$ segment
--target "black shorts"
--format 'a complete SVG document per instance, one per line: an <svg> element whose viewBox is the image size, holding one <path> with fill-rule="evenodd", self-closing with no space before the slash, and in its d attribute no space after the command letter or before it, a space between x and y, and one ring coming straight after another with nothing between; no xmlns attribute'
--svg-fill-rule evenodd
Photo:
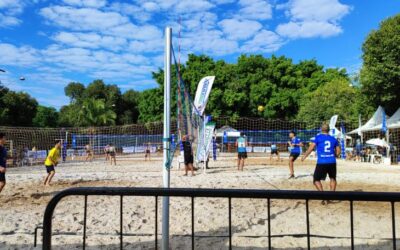
<svg viewBox="0 0 400 250"><path fill-rule="evenodd" d="M55 169L53 165L49 166L46 165L46 167L45 165L47 173L51 173L49 172L53 171L55 172Z"/></svg>
<svg viewBox="0 0 400 250"><path fill-rule="evenodd" d="M6 180L5 173L0 173L0 182L6 182Z"/></svg>
<svg viewBox="0 0 400 250"><path fill-rule="evenodd" d="M116 156L116 152L111 152L108 154L112 157L115 157Z"/></svg>
<svg viewBox="0 0 400 250"><path fill-rule="evenodd" d="M300 155L300 153L290 153L290 157L293 157L293 161L295 161Z"/></svg>
<svg viewBox="0 0 400 250"><path fill-rule="evenodd" d="M271 150L271 154L279 155L278 154L278 150Z"/></svg>
<svg viewBox="0 0 400 250"><path fill-rule="evenodd" d="M247 157L247 152L238 152L238 159L246 159Z"/></svg>
<svg viewBox="0 0 400 250"><path fill-rule="evenodd" d="M185 165L192 164L193 164L194 159L193 156L194 155L184 155L184 163Z"/></svg>
<svg viewBox="0 0 400 250"><path fill-rule="evenodd" d="M333 164L317 164L314 173L313 178L313 182L324 180L325 180L327 175L329 175L329 178L332 179L336 180L336 176L337 172L336 163L331 163Z"/></svg>
<svg viewBox="0 0 400 250"><path fill-rule="evenodd" d="M145 154L146 152L146 154L150 154L150 150L146 150Z"/></svg>

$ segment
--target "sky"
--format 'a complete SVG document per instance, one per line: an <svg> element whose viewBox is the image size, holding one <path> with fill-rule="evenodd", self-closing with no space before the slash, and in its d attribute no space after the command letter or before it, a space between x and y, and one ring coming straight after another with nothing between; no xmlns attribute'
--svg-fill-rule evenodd
<svg viewBox="0 0 400 250"><path fill-rule="evenodd" d="M80 82L86 85L96 79L101 79L110 84L116 84L124 91L131 89L140 91L158 86L151 77L151 72L163 66L163 57L164 45L163 35L165 26L171 26L173 30L173 44L176 51L179 43L181 50L181 62L185 61L190 53L203 54L232 63L236 62L238 56L242 54L282 55L293 58L294 62L309 59L315 59L327 68L335 67L344 68L351 74L358 72L362 64L362 43L370 31L379 27L379 23L387 17L400 13L400 1L393 0L215 0L23 0L0 0L0 69L5 69L5 73L0 72L0 80L3 85L13 90L27 92L38 100L41 105L57 107L68 104L69 100L64 94L64 88L70 81ZM20 77L24 77L26 81L19 81Z"/></svg>

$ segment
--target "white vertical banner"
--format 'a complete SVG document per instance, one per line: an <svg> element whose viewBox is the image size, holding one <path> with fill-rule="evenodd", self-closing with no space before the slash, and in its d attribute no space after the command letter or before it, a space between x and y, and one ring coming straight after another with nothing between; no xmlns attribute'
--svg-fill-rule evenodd
<svg viewBox="0 0 400 250"><path fill-rule="evenodd" d="M212 88L213 83L215 79L215 76L209 76L202 78L199 83L197 88L195 97L194 101L194 105L197 111L197 115L202 116L205 110L206 105Z"/></svg>
<svg viewBox="0 0 400 250"><path fill-rule="evenodd" d="M332 130L336 128L336 124L338 119L338 115L335 115L331 117L329 125L330 130Z"/></svg>
<svg viewBox="0 0 400 250"><path fill-rule="evenodd" d="M205 129L202 128L205 126L201 126L199 130L199 140L197 149L196 158L197 162L205 161L204 160L204 158L208 156L212 144L212 140L214 132L215 127L215 123L211 122L210 122L206 124ZM203 133L204 130L204 134Z"/></svg>

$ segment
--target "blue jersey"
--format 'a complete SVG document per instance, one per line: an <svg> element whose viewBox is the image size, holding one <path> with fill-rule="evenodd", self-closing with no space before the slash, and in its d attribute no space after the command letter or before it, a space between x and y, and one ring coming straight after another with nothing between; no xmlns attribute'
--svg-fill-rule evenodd
<svg viewBox="0 0 400 250"><path fill-rule="evenodd" d="M0 166L2 167L6 167L7 157L7 151L5 147L4 146L0 146Z"/></svg>
<svg viewBox="0 0 400 250"><path fill-rule="evenodd" d="M318 161L317 159L317 164L329 164L336 163L336 158L335 153L336 147L340 146L339 145L338 142L334 137L327 134L318 134L315 138L314 144L315 142L317 150L317 155Z"/></svg>
<svg viewBox="0 0 400 250"><path fill-rule="evenodd" d="M271 147L271 149L272 151L276 151L277 149L277 145L276 144L272 144Z"/></svg>
<svg viewBox="0 0 400 250"><path fill-rule="evenodd" d="M237 139L237 143L238 151L239 153L243 153L246 152L246 139L244 137L240 137Z"/></svg>
<svg viewBox="0 0 400 250"><path fill-rule="evenodd" d="M293 144L291 151L291 153L298 154L302 153L301 152L300 146L298 145L302 142L301 141L299 138L295 137L294 136L291 140L291 144Z"/></svg>

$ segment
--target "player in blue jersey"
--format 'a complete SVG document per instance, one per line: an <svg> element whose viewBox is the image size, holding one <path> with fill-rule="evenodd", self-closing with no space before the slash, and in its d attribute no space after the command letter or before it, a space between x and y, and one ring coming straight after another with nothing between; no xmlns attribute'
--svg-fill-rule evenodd
<svg viewBox="0 0 400 250"><path fill-rule="evenodd" d="M336 158L340 153L340 147L338 141L334 137L329 135L329 126L326 124L324 124L321 129L321 133L316 136L314 141L309 148L305 154L302 158L303 162L307 157L314 149L316 146L317 152L317 164L315 169L313 178L313 182L318 191L323 191L323 187L320 180L325 180L327 175L329 175L330 181L330 190L335 192L337 183L336 180L336 175L337 171L336 166Z"/></svg>
<svg viewBox="0 0 400 250"><path fill-rule="evenodd" d="M247 158L247 151L246 149L247 145L247 141L242 132L237 140L235 146L237 147L238 155L238 160L237 164L238 168L239 171L243 171L245 159Z"/></svg>
<svg viewBox="0 0 400 250"><path fill-rule="evenodd" d="M303 144L300 139L296 137L296 133L293 131L292 130L289 134L290 141L288 143L290 148L289 165L290 174L289 179L293 179L295 178L294 171L294 161L299 157L301 152L301 148L303 145Z"/></svg>
<svg viewBox="0 0 400 250"><path fill-rule="evenodd" d="M276 144L274 143L272 144L271 145L271 149L270 160L272 163L273 155L277 155L277 159L278 163L280 161L280 157L278 148Z"/></svg>

